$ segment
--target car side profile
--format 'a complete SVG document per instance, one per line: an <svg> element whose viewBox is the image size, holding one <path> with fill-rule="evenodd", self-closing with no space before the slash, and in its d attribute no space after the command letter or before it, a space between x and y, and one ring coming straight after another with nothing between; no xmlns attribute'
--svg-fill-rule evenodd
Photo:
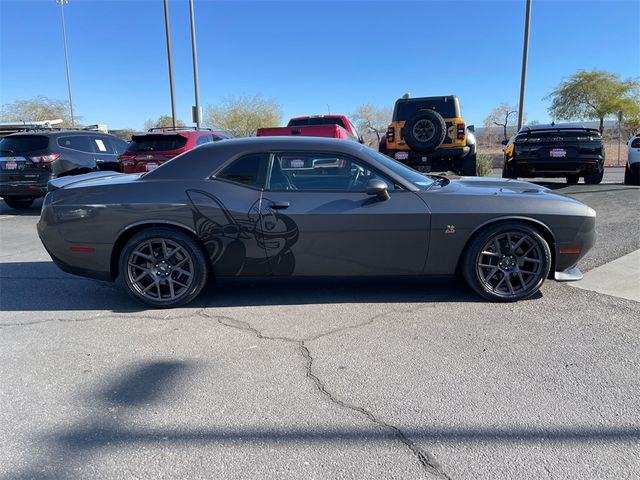
<svg viewBox="0 0 640 480"><path fill-rule="evenodd" d="M542 177L546 178L565 177L568 184L576 184L582 176L586 184L599 184L602 180L604 173L605 152L602 137L598 129L585 127L581 124L558 124L525 126L505 144L503 169L502 174L503 178L529 178Z"/></svg>
<svg viewBox="0 0 640 480"><path fill-rule="evenodd" d="M38 225L39 236L55 263L67 272L110 281L118 278L135 298L153 307L170 307L187 303L199 294L209 277L337 277L450 276L460 273L477 293L493 301L515 301L533 296L548 276L562 281L582 278L576 265L595 241L595 212L584 204L530 183L490 178L449 179L438 176L425 176L357 142L308 137L255 137L208 144L174 158L151 172L135 175L96 173L51 182Z"/></svg>
<svg viewBox="0 0 640 480"><path fill-rule="evenodd" d="M168 160L198 146L233 137L228 132L205 129L196 130L189 127L167 128L151 128L148 132L143 132L134 134L126 150L118 157L119 165L119 170L125 173L135 173L151 171Z"/></svg>
<svg viewBox="0 0 640 480"><path fill-rule="evenodd" d="M118 170L117 155L125 151L128 143L115 136L96 131L82 130L36 130L11 134L0 140L0 195L10 207L17 209L29 208L36 198L44 196L47 191L47 184L51 179L99 170Z"/></svg>

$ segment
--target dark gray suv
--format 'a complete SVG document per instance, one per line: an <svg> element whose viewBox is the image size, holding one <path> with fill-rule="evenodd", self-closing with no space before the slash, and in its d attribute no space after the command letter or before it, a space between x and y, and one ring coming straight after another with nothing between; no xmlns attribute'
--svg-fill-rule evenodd
<svg viewBox="0 0 640 480"><path fill-rule="evenodd" d="M95 131L77 130L61 130L59 131L31 131L12 134L0 139L0 195L10 207L17 209L29 208L35 199L46 194L48 181L54 178L70 175L76 175L98 170L110 170L119 171L117 156L126 150L128 143L115 136Z"/></svg>

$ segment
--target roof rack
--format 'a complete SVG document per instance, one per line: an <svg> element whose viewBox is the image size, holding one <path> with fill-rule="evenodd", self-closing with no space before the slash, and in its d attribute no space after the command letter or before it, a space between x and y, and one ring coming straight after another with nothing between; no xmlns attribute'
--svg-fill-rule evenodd
<svg viewBox="0 0 640 480"><path fill-rule="evenodd" d="M192 130L196 130L196 128L194 127L190 127L184 126L186 127L155 127L151 128L148 130L149 132L160 131L182 131L186 130L190 131ZM209 131L213 131L212 129L208 128L201 128L197 130Z"/></svg>

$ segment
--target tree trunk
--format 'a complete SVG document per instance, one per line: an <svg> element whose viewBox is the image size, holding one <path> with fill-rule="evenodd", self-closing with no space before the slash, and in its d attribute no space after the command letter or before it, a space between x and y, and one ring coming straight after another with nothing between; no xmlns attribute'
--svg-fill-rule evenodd
<svg viewBox="0 0 640 480"><path fill-rule="evenodd" d="M603 133L604 127L604 117L600 117L599 119L600 123L599 126L599 130L602 136Z"/></svg>

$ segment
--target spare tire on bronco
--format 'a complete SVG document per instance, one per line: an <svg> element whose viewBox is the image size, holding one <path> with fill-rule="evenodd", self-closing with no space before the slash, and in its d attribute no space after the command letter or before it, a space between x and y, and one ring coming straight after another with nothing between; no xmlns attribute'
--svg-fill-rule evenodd
<svg viewBox="0 0 640 480"><path fill-rule="evenodd" d="M430 110L422 110L406 122L404 130L404 138L407 145L414 151L418 153L430 153L440 146L444 140L447 130L446 124L443 118L438 112Z"/></svg>

